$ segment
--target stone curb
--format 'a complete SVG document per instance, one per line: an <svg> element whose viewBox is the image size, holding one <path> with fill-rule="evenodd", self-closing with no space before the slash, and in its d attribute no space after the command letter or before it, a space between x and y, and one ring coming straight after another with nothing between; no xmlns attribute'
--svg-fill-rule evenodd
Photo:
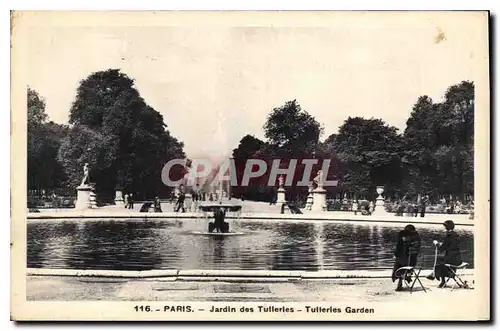
<svg viewBox="0 0 500 331"><path fill-rule="evenodd" d="M355 222L380 223L391 223L400 224L404 223L441 225L446 219L453 219L457 226L474 226L474 220L469 220L467 215L433 215L424 218L416 217L403 217L389 216L382 218L375 216L352 215L340 214L336 212L327 212L325 213L288 214L258 213L242 213L240 217L228 216L227 219L253 220L303 221L340 222L350 221ZM140 219L145 220L168 219L204 219L203 214L193 213L179 213L171 212L155 213L125 212L90 210L86 212L51 212L29 213L27 215L28 221L39 220L77 219L83 221L109 219Z"/></svg>
<svg viewBox="0 0 500 331"><path fill-rule="evenodd" d="M60 276L83 277L105 277L128 278L141 278L164 277L176 277L179 271L175 269L169 270L152 270L138 271L116 270L91 270L69 269L59 269L37 268L27 268L27 275L36 276Z"/></svg>
<svg viewBox="0 0 500 331"><path fill-rule="evenodd" d="M88 270L66 269L27 268L27 276L56 276L79 277L130 278L162 278L169 277L178 280L204 281L217 280L261 280L268 279L291 280L314 280L342 278L391 278L392 269L376 270L330 270L310 272L311 271L290 271L268 270L158 270L136 271L114 270ZM428 269L420 272L421 277L424 277L433 271ZM474 269L470 269L464 274L471 275L474 273Z"/></svg>

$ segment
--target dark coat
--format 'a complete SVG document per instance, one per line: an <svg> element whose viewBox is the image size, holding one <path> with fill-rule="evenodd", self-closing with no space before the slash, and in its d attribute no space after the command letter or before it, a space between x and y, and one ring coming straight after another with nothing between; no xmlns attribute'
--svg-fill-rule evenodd
<svg viewBox="0 0 500 331"><path fill-rule="evenodd" d="M407 261L408 260L408 256L405 251L405 243L403 239L405 235L405 231L400 231L398 235L397 243L394 252L394 256L396 259L396 261L401 262L398 264L402 264L406 263L405 260Z"/></svg>
<svg viewBox="0 0 500 331"><path fill-rule="evenodd" d="M185 199L185 194L183 193L181 193L178 198L177 203L184 203Z"/></svg>
<svg viewBox="0 0 500 331"><path fill-rule="evenodd" d="M396 271L400 268L406 266L415 266L417 262L417 258L420 252L421 240L418 232L410 232L403 230L398 233L398 239L396 247L394 251L394 255L396 259L393 269L392 278L394 282L397 278Z"/></svg>
<svg viewBox="0 0 500 331"><path fill-rule="evenodd" d="M394 255L399 263L404 265L408 265L408 263L410 256L416 256L420 253L421 241L420 237L418 232L408 232L404 230L398 234L398 241L394 253Z"/></svg>
<svg viewBox="0 0 500 331"><path fill-rule="evenodd" d="M460 243L459 236L453 231L448 231L443 241L443 244L439 247L439 251L445 253L444 258L444 264L459 265L463 262L462 261L460 250Z"/></svg>

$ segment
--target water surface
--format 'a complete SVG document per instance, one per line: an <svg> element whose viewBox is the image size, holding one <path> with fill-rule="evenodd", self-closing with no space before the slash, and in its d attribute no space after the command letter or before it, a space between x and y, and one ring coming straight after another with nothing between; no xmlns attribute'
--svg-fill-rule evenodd
<svg viewBox="0 0 500 331"><path fill-rule="evenodd" d="M264 270L343 270L392 268L395 239L402 226L372 225L350 223L313 223L230 220L231 230L244 234L231 236L212 236L200 234L206 230L207 220L177 220L151 221L145 220L61 221L36 221L28 224L28 268L105 269L124 270L179 269L241 269ZM434 247L431 240L443 240L444 230L417 227L422 239L422 250L418 265L431 269L434 261ZM463 259L473 266L473 231L459 229Z"/></svg>

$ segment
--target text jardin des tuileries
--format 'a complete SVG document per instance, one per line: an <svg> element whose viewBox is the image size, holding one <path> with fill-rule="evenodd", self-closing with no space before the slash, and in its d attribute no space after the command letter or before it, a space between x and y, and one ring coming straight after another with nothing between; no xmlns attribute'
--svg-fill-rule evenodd
<svg viewBox="0 0 500 331"><path fill-rule="evenodd" d="M301 309L294 307L290 307L283 305L279 306L271 305L260 305L251 307L243 306L234 307L229 305L223 306L211 306L209 313L238 313L236 312L244 313L297 313L324 314L340 313L357 314L372 314L376 312L373 308L357 307L352 307L348 306L341 308L342 307L324 306L314 306L306 305Z"/></svg>

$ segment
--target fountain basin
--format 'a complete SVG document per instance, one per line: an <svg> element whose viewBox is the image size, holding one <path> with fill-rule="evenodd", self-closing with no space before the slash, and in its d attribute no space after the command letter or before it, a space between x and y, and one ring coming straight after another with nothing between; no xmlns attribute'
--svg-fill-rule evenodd
<svg viewBox="0 0 500 331"><path fill-rule="evenodd" d="M54 221L39 220L28 222L28 250L27 267L31 268L144 271L149 270L276 270L285 271L372 270L390 269L394 261L393 252L397 234L404 226L388 223L378 224L374 223L274 221L253 219L249 220L232 221L232 230L243 235L198 235L205 232L207 220L178 219L174 220L147 219L111 220L87 220L83 222L70 219ZM432 268L434 253L433 239L441 240L445 233L441 226L416 226L422 237L422 253L418 264L425 268ZM474 257L473 228L466 226L456 226L461 239L463 259L473 267Z"/></svg>

